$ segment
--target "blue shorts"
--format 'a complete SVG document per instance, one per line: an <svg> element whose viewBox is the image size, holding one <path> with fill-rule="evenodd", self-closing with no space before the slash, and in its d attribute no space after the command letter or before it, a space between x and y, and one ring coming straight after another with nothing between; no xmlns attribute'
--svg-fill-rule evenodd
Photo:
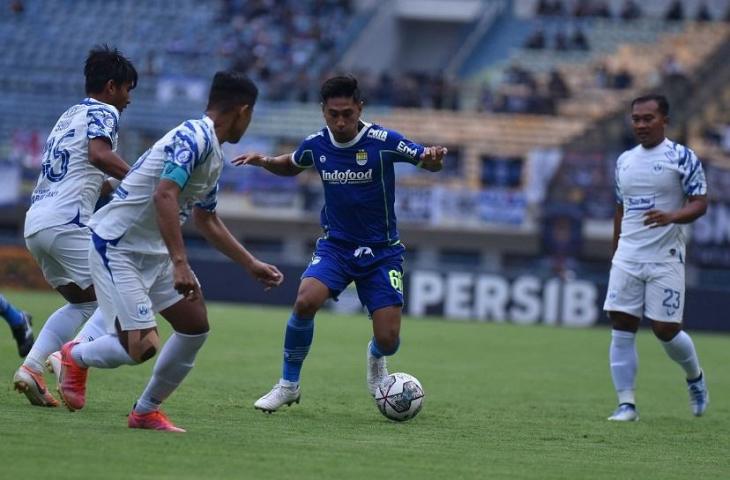
<svg viewBox="0 0 730 480"><path fill-rule="evenodd" d="M392 246L367 248L335 240L322 238L318 240L312 260L302 275L302 279L310 277L318 279L330 289L332 297L336 300L338 295L354 280L360 302L367 308L370 315L380 308L403 305L403 254L406 248L400 243Z"/></svg>

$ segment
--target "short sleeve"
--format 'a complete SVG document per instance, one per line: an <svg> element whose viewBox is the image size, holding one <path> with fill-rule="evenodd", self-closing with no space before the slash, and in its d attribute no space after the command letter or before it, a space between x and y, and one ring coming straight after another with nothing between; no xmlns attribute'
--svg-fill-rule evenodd
<svg viewBox="0 0 730 480"><path fill-rule="evenodd" d="M396 131L388 131L386 142L390 150L396 154L392 157L394 162L407 162L419 166L421 161L419 157L424 153L425 147L408 139Z"/></svg>
<svg viewBox="0 0 730 480"><path fill-rule="evenodd" d="M118 115L110 108L102 106L93 106L87 110L87 138L90 140L96 138L102 138L107 139L114 146L118 132Z"/></svg>
<svg viewBox="0 0 730 480"><path fill-rule="evenodd" d="M209 212L215 212L217 205L217 194L219 190L219 185L220 184L216 183L215 187L207 194L205 198L195 203L195 206Z"/></svg>
<svg viewBox="0 0 730 480"><path fill-rule="evenodd" d="M623 153L622 155L618 157L616 164L615 171L615 199L617 204L623 204L623 196L621 188L620 181L619 173L624 157Z"/></svg>
<svg viewBox="0 0 730 480"><path fill-rule="evenodd" d="M292 154L291 159L294 164L295 165L300 168L311 168L314 164L314 159L313 146L310 140L306 140L302 142L295 152Z"/></svg>
<svg viewBox="0 0 730 480"><path fill-rule="evenodd" d="M685 151L680 161L680 167L682 170L682 182L683 190L686 196L701 196L707 194L707 183L703 167L699 159L693 151L685 147Z"/></svg>
<svg viewBox="0 0 730 480"><path fill-rule="evenodd" d="M200 162L205 146L199 145L196 137L196 133L192 125L188 126L186 121L186 124L180 127L175 133L170 141L164 148L165 158L163 171L161 177L173 181L179 185L181 189L185 186L194 169Z"/></svg>

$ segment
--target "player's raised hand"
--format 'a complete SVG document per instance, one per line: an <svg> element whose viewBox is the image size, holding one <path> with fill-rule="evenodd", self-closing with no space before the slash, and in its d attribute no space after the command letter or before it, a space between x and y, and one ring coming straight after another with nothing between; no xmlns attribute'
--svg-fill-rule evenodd
<svg viewBox="0 0 730 480"><path fill-rule="evenodd" d="M653 209L648 211L644 215L644 225L648 225L650 228L654 228L669 225L667 224L673 223L674 219L673 215L671 213Z"/></svg>
<svg viewBox="0 0 730 480"><path fill-rule="evenodd" d="M431 171L438 171L442 169L444 156L448 153L448 149L441 146L432 146L430 147L426 147L420 158L423 169L424 168Z"/></svg>
<svg viewBox="0 0 730 480"><path fill-rule="evenodd" d="M249 269L250 273L260 282L264 284L266 291L278 286L283 282L284 277L277 267L258 260L254 260Z"/></svg>
<svg viewBox="0 0 730 480"><path fill-rule="evenodd" d="M187 300L194 301L199 297L199 284L188 263L175 264L173 275L174 287L177 292L186 297Z"/></svg>
<svg viewBox="0 0 730 480"><path fill-rule="evenodd" d="M231 163L236 166L249 165L255 166L262 167L269 161L268 159L269 157L263 154L256 152L247 152L233 159Z"/></svg>

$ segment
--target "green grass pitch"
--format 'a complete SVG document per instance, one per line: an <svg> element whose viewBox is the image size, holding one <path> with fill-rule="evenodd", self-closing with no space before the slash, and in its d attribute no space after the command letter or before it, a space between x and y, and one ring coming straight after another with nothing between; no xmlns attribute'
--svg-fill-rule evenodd
<svg viewBox="0 0 730 480"><path fill-rule="evenodd" d="M166 412L189 433L174 434L126 429L126 415L145 384L154 363L108 371L95 370L90 373L86 408L80 412L32 407L10 387L12 375L19 362L9 330L0 340L0 375L6 388L0 389L0 470L2 478L137 479L361 479L384 478L437 479L726 479L730 477L728 444L730 421L727 336L694 334L694 339L707 374L712 401L705 418L691 417L681 369L667 359L660 345L646 329L640 332L638 394L641 422L617 425L604 419L616 407L606 359L610 333L605 329L570 329L404 319L401 351L390 363L391 371L406 371L420 378L426 392L423 410L415 420L400 424L387 421L377 410L365 387L365 349L371 328L364 316L318 315L313 348L303 370L302 403L269 416L253 409L252 402L271 387L279 376L283 326L289 314L286 309L214 304L209 306L212 332L187 380L165 405ZM10 299L35 314L37 331L44 318L62 303L56 293L4 292Z"/></svg>

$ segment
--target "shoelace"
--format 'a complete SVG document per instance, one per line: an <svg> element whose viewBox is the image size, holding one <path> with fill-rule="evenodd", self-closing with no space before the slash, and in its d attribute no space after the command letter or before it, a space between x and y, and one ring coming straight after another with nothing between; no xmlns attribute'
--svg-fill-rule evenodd
<svg viewBox="0 0 730 480"><path fill-rule="evenodd" d="M701 403L704 399L704 394L703 396L704 391L700 385L698 384L700 383L695 383L690 385L689 384L689 389L694 399L697 403Z"/></svg>

